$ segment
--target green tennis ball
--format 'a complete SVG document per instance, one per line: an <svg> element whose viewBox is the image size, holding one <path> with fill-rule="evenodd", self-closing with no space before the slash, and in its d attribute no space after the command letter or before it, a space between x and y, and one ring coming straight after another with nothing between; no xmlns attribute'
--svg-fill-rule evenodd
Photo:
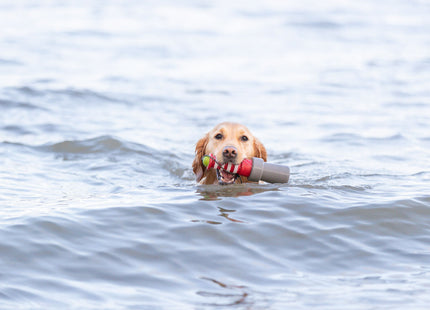
<svg viewBox="0 0 430 310"><path fill-rule="evenodd" d="M202 162L205 167L209 167L208 166L210 162L210 157L206 155L204 157L203 155Z"/></svg>

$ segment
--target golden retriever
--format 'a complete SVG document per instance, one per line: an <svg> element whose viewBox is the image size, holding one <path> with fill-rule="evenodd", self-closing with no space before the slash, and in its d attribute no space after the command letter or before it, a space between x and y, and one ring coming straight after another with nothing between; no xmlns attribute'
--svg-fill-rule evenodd
<svg viewBox="0 0 430 310"><path fill-rule="evenodd" d="M254 137L247 127L237 123L225 122L217 125L202 138L197 142L195 150L195 157L192 165L194 174L196 175L196 181L202 184L229 184L249 182L246 177L240 177L236 174L232 174L222 170L216 169L206 169L202 162L202 157L211 153L215 155L218 162L222 164L228 163L239 164L246 158L258 157L266 161L267 159L267 153L265 148L261 142L255 137Z"/></svg>

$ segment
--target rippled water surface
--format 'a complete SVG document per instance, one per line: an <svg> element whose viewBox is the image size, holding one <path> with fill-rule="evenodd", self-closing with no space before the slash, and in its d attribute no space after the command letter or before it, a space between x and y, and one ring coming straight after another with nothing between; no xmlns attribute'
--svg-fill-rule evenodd
<svg viewBox="0 0 430 310"><path fill-rule="evenodd" d="M430 303L430 25L428 1L206 1L55 1L5 0L0 5L0 309L429 309ZM202 186L195 183L191 168L195 142L214 125L226 119L243 123L266 145L270 162L288 165L292 172L289 184Z"/></svg>

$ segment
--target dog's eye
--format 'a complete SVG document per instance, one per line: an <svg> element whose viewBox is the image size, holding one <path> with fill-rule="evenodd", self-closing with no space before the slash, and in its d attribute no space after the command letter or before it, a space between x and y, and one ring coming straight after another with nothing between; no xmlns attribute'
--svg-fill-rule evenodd
<svg viewBox="0 0 430 310"><path fill-rule="evenodd" d="M223 135L219 133L219 135L218 133L215 137L215 139L220 140L223 138Z"/></svg>
<svg viewBox="0 0 430 310"><path fill-rule="evenodd" d="M249 140L249 138L248 137L244 135L244 136L241 137L241 140L245 142Z"/></svg>

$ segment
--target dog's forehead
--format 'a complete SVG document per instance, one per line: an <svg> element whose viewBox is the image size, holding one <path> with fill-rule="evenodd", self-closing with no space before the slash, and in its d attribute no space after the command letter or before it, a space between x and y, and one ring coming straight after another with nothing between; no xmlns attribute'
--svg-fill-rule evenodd
<svg viewBox="0 0 430 310"><path fill-rule="evenodd" d="M238 135L249 134L250 132L247 127L244 126L244 125L233 123L221 123L214 128L213 131L223 133L231 133L234 135Z"/></svg>

